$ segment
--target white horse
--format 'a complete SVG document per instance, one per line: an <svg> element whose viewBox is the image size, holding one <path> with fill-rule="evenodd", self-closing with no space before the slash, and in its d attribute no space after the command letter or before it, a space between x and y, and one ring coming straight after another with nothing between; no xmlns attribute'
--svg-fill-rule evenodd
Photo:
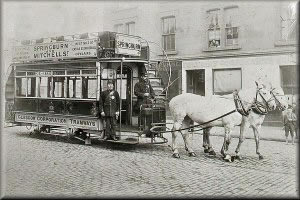
<svg viewBox="0 0 300 200"><path fill-rule="evenodd" d="M253 129L254 137L254 138L256 142L256 151L259 156L259 159L263 159L263 157L259 152L260 131L262 123L263 123L265 116L266 113L262 113L254 107L250 110L248 115L246 116L240 116L240 132L239 141L237 147L235 151L235 157L232 158L242 159L241 158L240 153L239 155L241 145L245 139L244 132L245 132L247 128L251 127ZM271 94L275 100L276 106L279 110L283 110L287 109L288 105L288 101L287 96L285 96L282 88L280 87L272 88L271 86ZM210 129L213 127L210 127L203 130L203 142L204 152L213 155L215 155L215 153L210 142L209 135L210 137Z"/></svg>
<svg viewBox="0 0 300 200"><path fill-rule="evenodd" d="M203 125L200 127L204 128L216 126L224 127L225 130L224 141L221 151L221 153L225 159L231 159L227 153L231 138L230 134L235 125L240 125L243 121L242 116L239 112L235 112L237 108L241 110L242 113L248 114L249 110L255 105L260 111L264 107L271 110L276 108L275 100L268 89L264 86L260 85L259 87L256 81L257 87L241 90L237 94L222 96L210 96L206 97L188 93L182 94L175 97L170 101L169 106L174 122L172 134L172 141L173 157L180 158L176 141L176 132L180 131L184 140L186 150L190 156L196 156L190 144L190 135L188 131L191 121L193 121ZM262 157L257 147L257 154ZM254 128L257 124L251 124ZM237 97L236 101L232 100ZM252 123L252 120L248 121ZM209 136L207 138L209 141ZM212 120L217 119L219 120Z"/></svg>

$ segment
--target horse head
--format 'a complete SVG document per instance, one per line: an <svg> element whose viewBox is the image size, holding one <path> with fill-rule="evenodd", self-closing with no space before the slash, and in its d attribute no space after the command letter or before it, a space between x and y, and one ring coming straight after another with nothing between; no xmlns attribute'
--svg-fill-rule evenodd
<svg viewBox="0 0 300 200"><path fill-rule="evenodd" d="M270 82L269 85L265 84L261 82L259 84L256 80L255 82L257 87L256 90L256 96L254 101L257 106L257 104L261 107L262 104L264 106L266 111L264 112L275 110L276 108L276 101L274 97L271 92L272 90L272 86Z"/></svg>
<svg viewBox="0 0 300 200"><path fill-rule="evenodd" d="M243 89L238 92L238 98L240 99L239 102L242 102L242 106L236 107L239 111L239 107L243 107L242 108L244 115L248 113L251 109L256 112L263 115L267 113L268 111L273 110L276 108L276 104L274 99L270 92L271 90L267 85L262 83L263 82L254 82L256 83L256 87L252 87L247 89ZM236 96L235 94L234 92L234 96Z"/></svg>

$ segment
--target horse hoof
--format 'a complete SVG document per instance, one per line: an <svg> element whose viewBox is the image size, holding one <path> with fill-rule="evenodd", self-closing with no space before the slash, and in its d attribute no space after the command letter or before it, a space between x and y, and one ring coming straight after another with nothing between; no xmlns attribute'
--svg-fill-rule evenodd
<svg viewBox="0 0 300 200"><path fill-rule="evenodd" d="M243 160L242 159L240 155L235 155L235 158L239 160Z"/></svg>
<svg viewBox="0 0 300 200"><path fill-rule="evenodd" d="M224 158L225 161L230 162L232 161L232 159L230 155L226 155Z"/></svg>
<svg viewBox="0 0 300 200"><path fill-rule="evenodd" d="M196 157L196 154L193 152L189 152L189 157Z"/></svg>
<svg viewBox="0 0 300 200"><path fill-rule="evenodd" d="M209 153L208 149L204 149L204 153Z"/></svg>
<svg viewBox="0 0 300 200"><path fill-rule="evenodd" d="M180 155L178 153L174 153L172 156L175 158L180 158Z"/></svg>
<svg viewBox="0 0 300 200"><path fill-rule="evenodd" d="M212 149L209 153L209 155L211 155L215 156L216 154L217 153L213 150Z"/></svg>
<svg viewBox="0 0 300 200"><path fill-rule="evenodd" d="M259 160L261 160L265 158L261 155L259 155Z"/></svg>
<svg viewBox="0 0 300 200"><path fill-rule="evenodd" d="M235 158L235 156L232 156L231 158L231 162L234 162Z"/></svg>

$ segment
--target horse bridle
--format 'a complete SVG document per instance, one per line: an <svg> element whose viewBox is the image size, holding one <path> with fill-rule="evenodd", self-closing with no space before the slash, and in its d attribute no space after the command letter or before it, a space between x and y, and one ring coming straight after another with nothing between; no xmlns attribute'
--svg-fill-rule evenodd
<svg viewBox="0 0 300 200"><path fill-rule="evenodd" d="M269 110L271 110L268 104L268 102L272 100L273 99L271 99L267 101L264 97L260 92L261 88L258 88L256 91L256 96L254 101L249 110L247 110L245 109L241 99L240 98L237 92L235 93L234 94L234 100L236 108L236 109L240 114L244 116L248 116L250 111L252 110L256 113L261 115L265 115L267 114ZM262 98L263 102L263 103L258 101L257 99L258 95Z"/></svg>
<svg viewBox="0 0 300 200"><path fill-rule="evenodd" d="M274 89L275 91L275 88L273 88L270 92L274 99L277 107L278 107L278 109L282 111L283 109L284 111L284 107L282 105L282 103L281 103L273 92ZM279 96L285 96L283 95L276 95Z"/></svg>
<svg viewBox="0 0 300 200"><path fill-rule="evenodd" d="M271 110L268 104L268 102L272 100L272 98L267 101L264 97L260 92L261 88L257 89L256 93L256 97L252 106L252 110L256 113L258 114L265 115ZM258 94L259 94L263 101L263 103L258 101L257 98Z"/></svg>

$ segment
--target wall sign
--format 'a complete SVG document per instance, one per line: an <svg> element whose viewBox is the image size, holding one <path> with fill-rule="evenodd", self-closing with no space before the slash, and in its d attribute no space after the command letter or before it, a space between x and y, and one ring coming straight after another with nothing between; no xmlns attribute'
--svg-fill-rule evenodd
<svg viewBox="0 0 300 200"><path fill-rule="evenodd" d="M92 57L97 57L97 39L91 39L87 40L68 41L51 43L39 44L23 46L17 46L13 47L13 62L29 61L42 60L47 60L55 58L69 58Z"/></svg>

